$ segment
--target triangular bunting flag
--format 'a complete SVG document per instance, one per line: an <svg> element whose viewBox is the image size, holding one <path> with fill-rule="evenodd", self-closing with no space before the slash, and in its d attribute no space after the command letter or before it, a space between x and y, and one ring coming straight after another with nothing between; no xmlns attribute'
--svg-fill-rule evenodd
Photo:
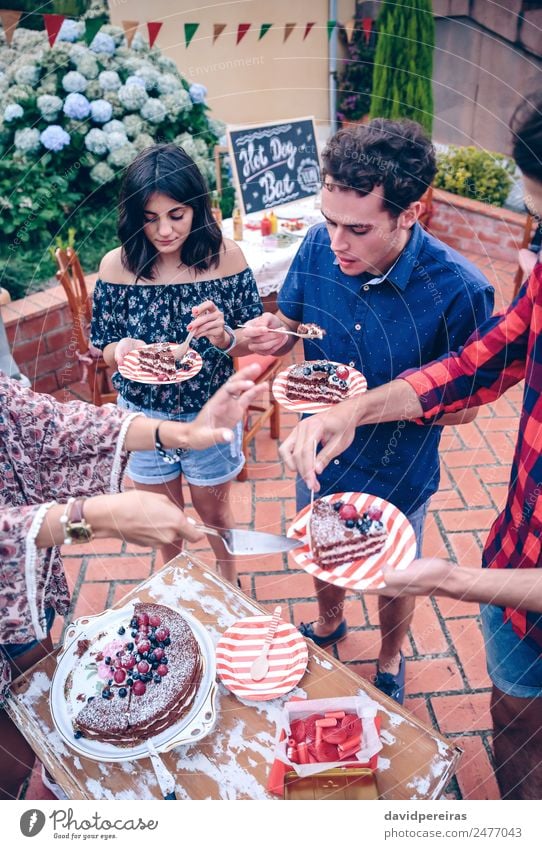
<svg viewBox="0 0 542 849"><path fill-rule="evenodd" d="M306 24L305 30L303 38L303 42L305 40L311 31L314 26L316 22L310 22Z"/></svg>
<svg viewBox="0 0 542 849"><path fill-rule="evenodd" d="M199 23L185 23L184 26L185 42L185 46L187 49L192 40L200 25Z"/></svg>
<svg viewBox="0 0 542 849"><path fill-rule="evenodd" d="M149 38L149 47L152 48L155 42L160 30L162 26L162 22L147 22L147 26Z"/></svg>
<svg viewBox="0 0 542 849"><path fill-rule="evenodd" d="M285 26L283 43L285 43L292 33L296 26L296 24L294 23L286 23Z"/></svg>
<svg viewBox="0 0 542 849"><path fill-rule="evenodd" d="M369 18L362 18L362 26L366 43L368 43L372 32L373 23L373 19Z"/></svg>
<svg viewBox="0 0 542 849"><path fill-rule="evenodd" d="M51 47L53 47L63 22L67 16L55 14L43 14L43 18L49 41Z"/></svg>
<svg viewBox="0 0 542 849"><path fill-rule="evenodd" d="M261 25L258 40L261 40L269 30L272 26L272 24L270 23L265 23Z"/></svg>
<svg viewBox="0 0 542 849"><path fill-rule="evenodd" d="M101 17L85 19L85 28L84 39L87 45L91 44L94 38L103 25L106 23L106 19Z"/></svg>
<svg viewBox="0 0 542 849"><path fill-rule="evenodd" d="M238 45L244 37L251 27L251 23L242 23L238 25L237 37L236 44Z"/></svg>
<svg viewBox="0 0 542 849"><path fill-rule="evenodd" d="M223 23L215 23L213 26L213 46L216 41L224 31L227 25Z"/></svg>
<svg viewBox="0 0 542 849"><path fill-rule="evenodd" d="M127 20L120 21L124 29L125 35L127 42L127 46L130 47L132 43L134 37L139 25L139 21Z"/></svg>
<svg viewBox="0 0 542 849"><path fill-rule="evenodd" d="M352 40L352 37L355 26L355 19L351 19L344 24L344 28L346 36L347 43L350 44Z"/></svg>
<svg viewBox="0 0 542 849"><path fill-rule="evenodd" d="M337 24L337 21L333 20L329 20L327 23L327 29L328 39L329 41L335 28Z"/></svg>
<svg viewBox="0 0 542 849"><path fill-rule="evenodd" d="M4 10L0 10L0 20L2 24L7 44L10 46L12 42L14 32L16 28L22 13L21 11L2 9Z"/></svg>

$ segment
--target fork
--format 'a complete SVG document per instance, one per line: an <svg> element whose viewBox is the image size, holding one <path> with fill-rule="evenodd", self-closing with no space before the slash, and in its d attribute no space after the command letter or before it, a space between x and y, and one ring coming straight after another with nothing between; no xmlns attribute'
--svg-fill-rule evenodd
<svg viewBox="0 0 542 849"><path fill-rule="evenodd" d="M190 344L194 336L194 332L190 331L183 342L179 344L172 347L172 349L175 359L181 360L186 354L190 346Z"/></svg>
<svg viewBox="0 0 542 849"><path fill-rule="evenodd" d="M306 334L302 334L295 331L289 330L285 328L257 327L260 330L265 330L270 332L281 333L279 334L289 335L304 339L318 339L321 337L310 337ZM239 325L240 328L246 327L246 325Z"/></svg>

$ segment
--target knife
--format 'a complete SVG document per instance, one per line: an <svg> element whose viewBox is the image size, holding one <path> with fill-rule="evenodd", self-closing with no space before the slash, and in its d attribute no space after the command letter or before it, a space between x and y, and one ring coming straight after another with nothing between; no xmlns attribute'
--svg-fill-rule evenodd
<svg viewBox="0 0 542 849"><path fill-rule="evenodd" d="M287 552L303 545L302 541L290 539L284 536L248 530L226 529L218 530L197 523L189 516L188 520L196 529L220 538L228 552L233 555L268 554L282 552Z"/></svg>

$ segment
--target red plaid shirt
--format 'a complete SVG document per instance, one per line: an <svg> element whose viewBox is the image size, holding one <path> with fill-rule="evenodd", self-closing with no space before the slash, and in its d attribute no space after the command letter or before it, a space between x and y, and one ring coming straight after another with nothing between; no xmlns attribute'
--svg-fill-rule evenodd
<svg viewBox="0 0 542 849"><path fill-rule="evenodd" d="M414 388L422 405L425 419L494 401L511 386L525 378L525 385L519 431L511 473L507 504L491 528L484 550L483 566L493 568L530 568L542 566L541 550L542 546L542 264L539 263L513 303L506 312L495 315L482 324L470 337L460 351L430 364L418 371L406 372L401 376ZM505 608L505 618L511 620L516 633L542 650L542 615L528 611Z"/></svg>

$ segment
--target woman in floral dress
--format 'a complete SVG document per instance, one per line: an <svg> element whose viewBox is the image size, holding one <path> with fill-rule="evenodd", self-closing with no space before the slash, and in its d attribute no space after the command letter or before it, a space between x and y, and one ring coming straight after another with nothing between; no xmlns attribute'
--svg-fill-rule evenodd
<svg viewBox="0 0 542 849"><path fill-rule="evenodd" d="M207 186L192 158L173 144L160 144L143 151L128 168L120 200L119 237L123 245L104 256L94 294L92 340L112 367L122 363L124 356L135 348L162 341L181 343L190 331L194 332L193 348L203 357L203 367L197 376L183 383L155 385L134 382L116 372L112 380L119 392L119 405L126 409L144 411L147 416L189 422L195 417L207 399L233 373L232 357L249 353L242 329L233 330L261 313L262 307L255 280L237 243L224 238L212 216ZM229 529L234 523L229 501L230 482L237 476L243 465L241 421L229 446L215 445L204 451L187 451L164 458L154 451L133 453L127 472L138 489L166 494L177 505L183 507L182 475L188 483L193 504L206 526ZM235 582L235 564L219 539L210 536L220 574ZM165 563L180 551L181 539L161 547Z"/></svg>

